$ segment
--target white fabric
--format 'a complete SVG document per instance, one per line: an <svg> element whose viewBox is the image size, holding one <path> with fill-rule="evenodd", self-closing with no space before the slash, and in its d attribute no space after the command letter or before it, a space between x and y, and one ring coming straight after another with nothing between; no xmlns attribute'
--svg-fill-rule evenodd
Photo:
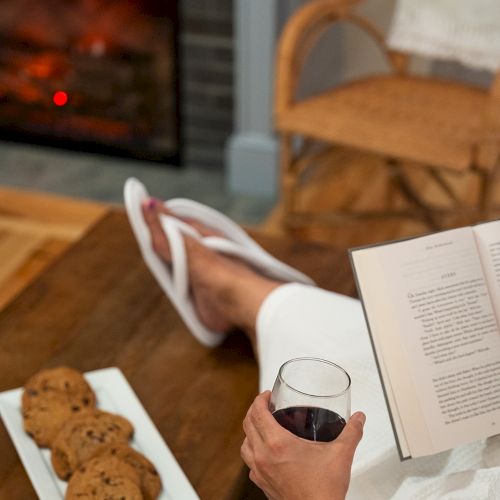
<svg viewBox="0 0 500 500"><path fill-rule="evenodd" d="M348 499L384 500L391 498L399 500L418 499L489 500L500 499L500 435L433 456L400 462L395 445L394 438L360 303L356 300L316 288L299 284L286 284L274 290L266 299L260 309L256 324L258 342L261 390L271 389L281 363L296 357L309 356L324 358L339 364L347 370L352 379L352 411L363 410L367 416L364 435L356 453Z"/></svg>
<svg viewBox="0 0 500 500"><path fill-rule="evenodd" d="M500 66L500 0L397 0L396 8L388 38L389 46L400 51L418 54L433 58L452 59L475 68L496 71Z"/></svg>
<svg viewBox="0 0 500 500"><path fill-rule="evenodd" d="M142 213L142 203L150 197L144 185L134 178L130 178L125 182L124 193L125 204L129 220L146 264L162 289L167 295L194 336L205 346L217 346L226 336L221 332L214 332L206 328L198 318L190 294L188 276L188 263L184 242L184 234L188 234L210 249L243 260L262 273L274 279L285 282L294 281L309 284L314 284L309 277L274 258L247 235L245 231L225 215L211 208L191 200L178 198L165 202L165 206L178 217L193 218L219 233L224 237L203 237L192 227L175 217L160 215L160 221L168 239L173 262L170 267L165 264L152 248L151 235Z"/></svg>

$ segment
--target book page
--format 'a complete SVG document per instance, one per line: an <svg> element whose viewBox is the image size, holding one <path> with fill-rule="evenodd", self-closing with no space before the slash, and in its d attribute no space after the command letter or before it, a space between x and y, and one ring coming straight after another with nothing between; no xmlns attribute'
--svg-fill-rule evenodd
<svg viewBox="0 0 500 500"><path fill-rule="evenodd" d="M412 456L434 453L497 433L496 428L500 426L500 336L472 228L463 228L368 249L376 254L385 280L388 306L383 314L394 316L398 331L373 332L380 337L385 363ZM370 297L363 296L364 300L371 301Z"/></svg>
<svg viewBox="0 0 500 500"><path fill-rule="evenodd" d="M475 236L477 245L480 255L490 294L498 322L500 319L500 221L493 221L477 225L472 228Z"/></svg>
<svg viewBox="0 0 500 500"><path fill-rule="evenodd" d="M378 370L381 378L385 397L391 419L393 430L396 436L400 455L402 459L411 457L411 453L407 439L405 435L397 402L384 358L383 344L382 339L393 333L394 338L390 345L394 348L400 341L398 337L399 327L393 314L387 309L389 304L386 299L389 293L387 289L387 283L377 255L373 248L355 250L351 254L358 286L368 324ZM411 384L408 372L404 370L404 363L400 368L404 374L395 381L401 385ZM421 431L425 436L420 438L426 442L429 440L425 426ZM402 358L395 355L393 359L397 360ZM416 424L421 423L422 419L417 419ZM417 403L416 410L420 411ZM381 336L381 332L387 334ZM416 435L418 430L414 429Z"/></svg>

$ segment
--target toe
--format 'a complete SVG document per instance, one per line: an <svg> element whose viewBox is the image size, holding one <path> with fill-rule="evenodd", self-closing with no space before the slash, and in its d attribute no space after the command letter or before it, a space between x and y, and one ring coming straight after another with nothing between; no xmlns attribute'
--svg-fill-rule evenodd
<svg viewBox="0 0 500 500"><path fill-rule="evenodd" d="M160 215L166 215L175 217L190 225L203 237L214 236L225 237L222 233L214 229L203 224L194 218L177 216L173 211L166 207L162 201L155 198L149 198L142 203L142 210L144 218L151 232L151 239L153 248L158 255L164 259L167 263L171 263L171 255L168 240L163 230L160 220Z"/></svg>
<svg viewBox="0 0 500 500"><path fill-rule="evenodd" d="M151 240L154 251L169 264L171 261L171 257L169 244L160 222L158 207L161 204L156 200L151 198L142 203L142 210L144 218L151 232Z"/></svg>
<svg viewBox="0 0 500 500"><path fill-rule="evenodd" d="M205 225L194 219L190 218L183 218L182 220L192 226L200 235L204 237L215 236L223 237L224 235L220 232Z"/></svg>
<svg viewBox="0 0 500 500"><path fill-rule="evenodd" d="M155 203L155 205L157 212L163 214L173 216L186 223L193 227L201 236L205 237L212 236L216 236L223 237L224 235L220 232L199 222L196 218L186 217L176 215L173 211L166 207L160 200L152 199Z"/></svg>

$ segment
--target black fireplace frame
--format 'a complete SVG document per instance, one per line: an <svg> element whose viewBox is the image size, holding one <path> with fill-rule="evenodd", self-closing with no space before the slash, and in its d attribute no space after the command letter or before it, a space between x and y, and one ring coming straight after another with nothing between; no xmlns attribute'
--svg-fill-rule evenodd
<svg viewBox="0 0 500 500"><path fill-rule="evenodd" d="M173 87L175 94L175 99L173 103L176 126L174 134L177 147L168 153L157 153L146 149L123 146L115 146L107 144L100 144L93 141L82 139L60 138L52 134L21 131L0 125L0 140L4 141L37 145L86 153L99 154L124 158L145 160L151 162L165 164L179 168L182 164L183 142L181 116L181 77L180 66L181 52L180 33L181 29L180 25L181 21L179 11L178 0L168 0L165 12L165 17L172 21L173 51L172 58L173 76Z"/></svg>

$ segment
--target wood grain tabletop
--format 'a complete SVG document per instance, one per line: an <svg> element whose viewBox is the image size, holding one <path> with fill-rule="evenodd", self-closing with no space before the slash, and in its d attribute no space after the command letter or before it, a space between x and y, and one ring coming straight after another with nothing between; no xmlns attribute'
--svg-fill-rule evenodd
<svg viewBox="0 0 500 500"><path fill-rule="evenodd" d="M19 387L35 372L46 367L69 365L83 371L115 366L121 369L201 498L218 500L239 498L247 473L238 453L243 439L242 420L258 389L257 381L258 369L249 344L241 332L229 335L223 345L214 349L203 348L189 333L177 314L144 265L124 213L116 211L108 214L87 234L0 313L0 391ZM253 236L268 250L279 258L307 273L322 287L351 295L355 293L346 251L290 240L265 237L253 232ZM0 499L27 500L37 497L2 422L0 426Z"/></svg>

